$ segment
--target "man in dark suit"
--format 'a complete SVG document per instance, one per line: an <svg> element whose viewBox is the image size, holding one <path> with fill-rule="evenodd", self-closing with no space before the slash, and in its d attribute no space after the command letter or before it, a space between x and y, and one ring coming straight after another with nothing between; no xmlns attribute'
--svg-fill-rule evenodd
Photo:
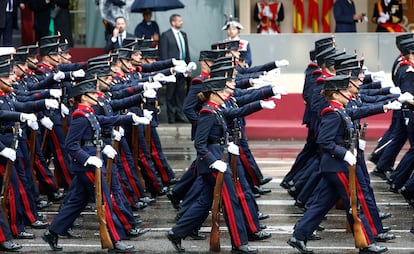
<svg viewBox="0 0 414 254"><path fill-rule="evenodd" d="M363 14L360 14L356 13L355 5L353 0L336 0L334 6L334 16L336 23L335 33L342 32L356 32L356 22L358 22L362 21L364 17Z"/></svg>
<svg viewBox="0 0 414 254"><path fill-rule="evenodd" d="M0 42L0 46L12 46L13 21L13 4L17 4L12 0L9 0L5 1L0 1L0 38L2 38L2 41Z"/></svg>
<svg viewBox="0 0 414 254"><path fill-rule="evenodd" d="M171 28L163 33L161 35L159 42L159 59L164 60L174 58L177 60L184 60L187 64L190 62L189 47L186 33L180 31L183 24L182 17L177 14L170 15L170 22ZM166 97L167 105L167 114L169 123L182 122L187 122L182 109L183 103L186 93L186 87L188 80L187 78L177 78L176 83L171 83L167 85Z"/></svg>
<svg viewBox="0 0 414 254"><path fill-rule="evenodd" d="M114 49L116 49L121 48L123 44L122 43L125 38L130 37L135 37L132 33L127 33L126 28L126 21L125 17L120 16L122 17L117 17L115 20L115 27L113 30L112 34L109 34L106 38L106 44L105 48L104 48L106 52L114 51Z"/></svg>

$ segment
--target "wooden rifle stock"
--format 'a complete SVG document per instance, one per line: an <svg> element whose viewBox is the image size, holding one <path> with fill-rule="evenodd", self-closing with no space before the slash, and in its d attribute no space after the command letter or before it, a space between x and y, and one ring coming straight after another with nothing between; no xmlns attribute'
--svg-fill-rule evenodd
<svg viewBox="0 0 414 254"><path fill-rule="evenodd" d="M109 188L111 188L112 169L113 163L115 159L108 158L107 160L106 169L106 181ZM113 137L112 139L112 147L118 152L119 141L116 141ZM117 127L116 130L119 131L119 127Z"/></svg>
<svg viewBox="0 0 414 254"><path fill-rule="evenodd" d="M9 196L10 190L10 184L11 176L13 168L13 161L9 160L8 160L6 165L4 174L3 179L3 189L2 194L3 198L1 202L2 210L3 214L6 219L8 218L8 214L7 201ZM20 127L20 122L16 122L14 127L13 128L13 140L11 145L11 149L16 150L18 142L19 131Z"/></svg>
<svg viewBox="0 0 414 254"><path fill-rule="evenodd" d="M220 172L217 173L217 174L215 186L214 191L214 197L213 204L211 212L212 212L212 224L210 238L210 251L216 252L220 252L220 241L219 234L220 216L219 214L220 206L222 198L222 190L224 178L224 173Z"/></svg>
<svg viewBox="0 0 414 254"><path fill-rule="evenodd" d="M104 201L102 197L102 175L101 168L96 167L95 172L95 199L98 218L100 226L100 233L101 245L102 249L113 249L113 245L107 227L107 225L105 213L105 205ZM99 159L100 157L100 153L101 147L99 142L98 140L97 146L96 155ZM99 137L99 135L96 136Z"/></svg>
<svg viewBox="0 0 414 254"><path fill-rule="evenodd" d="M238 190L237 185L238 187L237 180L238 182L238 178L237 165L238 155L232 154L231 153L230 162L230 167L232 171L232 180L234 184L236 192ZM238 142L240 133L238 126L237 128L237 119L236 117L233 121L233 127L232 131L233 143L238 146Z"/></svg>
<svg viewBox="0 0 414 254"><path fill-rule="evenodd" d="M355 247L360 248L364 248L368 246L368 244L362 227L363 227L361 220L358 215L357 199L356 178L356 164L350 165L349 170L349 187L350 193L351 211L354 222L353 225L353 231L354 235ZM352 136L350 152L357 156L354 152L356 141L355 132Z"/></svg>

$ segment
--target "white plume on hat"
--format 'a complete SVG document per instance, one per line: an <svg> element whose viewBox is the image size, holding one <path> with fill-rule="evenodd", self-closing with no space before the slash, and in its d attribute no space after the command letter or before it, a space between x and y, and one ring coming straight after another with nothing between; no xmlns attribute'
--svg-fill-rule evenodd
<svg viewBox="0 0 414 254"><path fill-rule="evenodd" d="M232 17L232 15L229 16L227 20L227 15L225 15L226 19L226 23L225 24L222 28L222 30L226 30L230 27L235 27L241 30L242 29L244 28L239 21L238 18Z"/></svg>

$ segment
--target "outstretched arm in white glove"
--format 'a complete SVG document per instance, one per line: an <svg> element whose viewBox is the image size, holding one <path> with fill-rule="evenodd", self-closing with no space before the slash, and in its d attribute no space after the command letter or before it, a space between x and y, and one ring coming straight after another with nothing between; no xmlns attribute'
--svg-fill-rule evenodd
<svg viewBox="0 0 414 254"><path fill-rule="evenodd" d="M398 100L396 100L392 102L388 102L388 104L384 105L384 111L386 112L388 110L400 110L402 105Z"/></svg>
<svg viewBox="0 0 414 254"><path fill-rule="evenodd" d="M273 109L277 106L276 105L273 100L265 101L261 100L260 103L261 107L264 109Z"/></svg>
<svg viewBox="0 0 414 254"><path fill-rule="evenodd" d="M276 67L280 68L281 67L285 67L289 65L289 61L285 59L281 59L283 60L276 60L275 63Z"/></svg>
<svg viewBox="0 0 414 254"><path fill-rule="evenodd" d="M45 106L47 110L53 109L57 109L59 106L59 104L57 100L55 99L45 99Z"/></svg>
<svg viewBox="0 0 414 254"><path fill-rule="evenodd" d="M30 121L37 121L37 118L35 114L33 113L21 113L20 116L20 120L21 122Z"/></svg>
<svg viewBox="0 0 414 254"><path fill-rule="evenodd" d="M48 129L51 130L53 129L53 125L54 125L50 118L48 117L43 117L40 121L43 126Z"/></svg>

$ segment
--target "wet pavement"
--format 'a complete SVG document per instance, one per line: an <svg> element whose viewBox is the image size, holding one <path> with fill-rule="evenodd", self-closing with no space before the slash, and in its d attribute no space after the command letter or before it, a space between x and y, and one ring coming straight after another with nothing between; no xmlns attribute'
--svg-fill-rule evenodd
<svg viewBox="0 0 414 254"><path fill-rule="evenodd" d="M258 242L250 242L250 245L258 247L261 253L300 253L286 244L292 232L293 226L303 213L293 205L294 201L279 184L282 178L288 171L293 163L296 156L302 148L304 140L279 141L268 140L270 141L250 141L251 149L264 175L273 177L272 181L263 187L270 188L272 192L257 199L260 211L269 214L270 218L261 222L267 226L266 231L272 233L272 238ZM414 253L414 235L408 232L413 224L413 209L406 204L402 196L388 191L388 185L382 180L376 177L372 177L372 183L380 210L393 213L393 217L383 221L385 226L390 226L397 239L383 244L389 248L389 253ZM162 196L158 198L156 203L138 212L144 221L142 227L150 228L151 231L137 238L125 242L135 245L135 253L175 253L174 248L165 236L168 229L174 225L174 219L176 212L166 197ZM320 233L322 240L318 241L309 241L307 246L317 253L359 253L354 247L352 235L345 232L345 211L332 209L323 224L326 230ZM83 252L96 253L106 253L106 250L101 250L98 232L98 222L95 213L89 211L84 213L78 220L80 227L73 230L82 235L82 239L59 239L59 243L63 246L63 253L79 253ZM164 148L171 165L176 171L177 176L181 175L194 158L195 154L193 144L187 140L173 140L164 143ZM22 253L52 253L47 244L42 241L40 237L43 231L28 228L27 231L35 233L37 237L33 240L14 240L23 245ZM209 253L209 237L205 241L183 240L183 245L186 249L186 253ZM222 219L221 226L221 249L223 253L230 253L231 245L225 224ZM53 206L41 212L48 221L52 220L57 211L59 204L54 204ZM211 219L210 216L201 229L202 233L209 235ZM376 142L370 141L367 145L367 152L372 151ZM367 162L369 169L373 169L373 163ZM397 160L401 159L401 154Z"/></svg>

